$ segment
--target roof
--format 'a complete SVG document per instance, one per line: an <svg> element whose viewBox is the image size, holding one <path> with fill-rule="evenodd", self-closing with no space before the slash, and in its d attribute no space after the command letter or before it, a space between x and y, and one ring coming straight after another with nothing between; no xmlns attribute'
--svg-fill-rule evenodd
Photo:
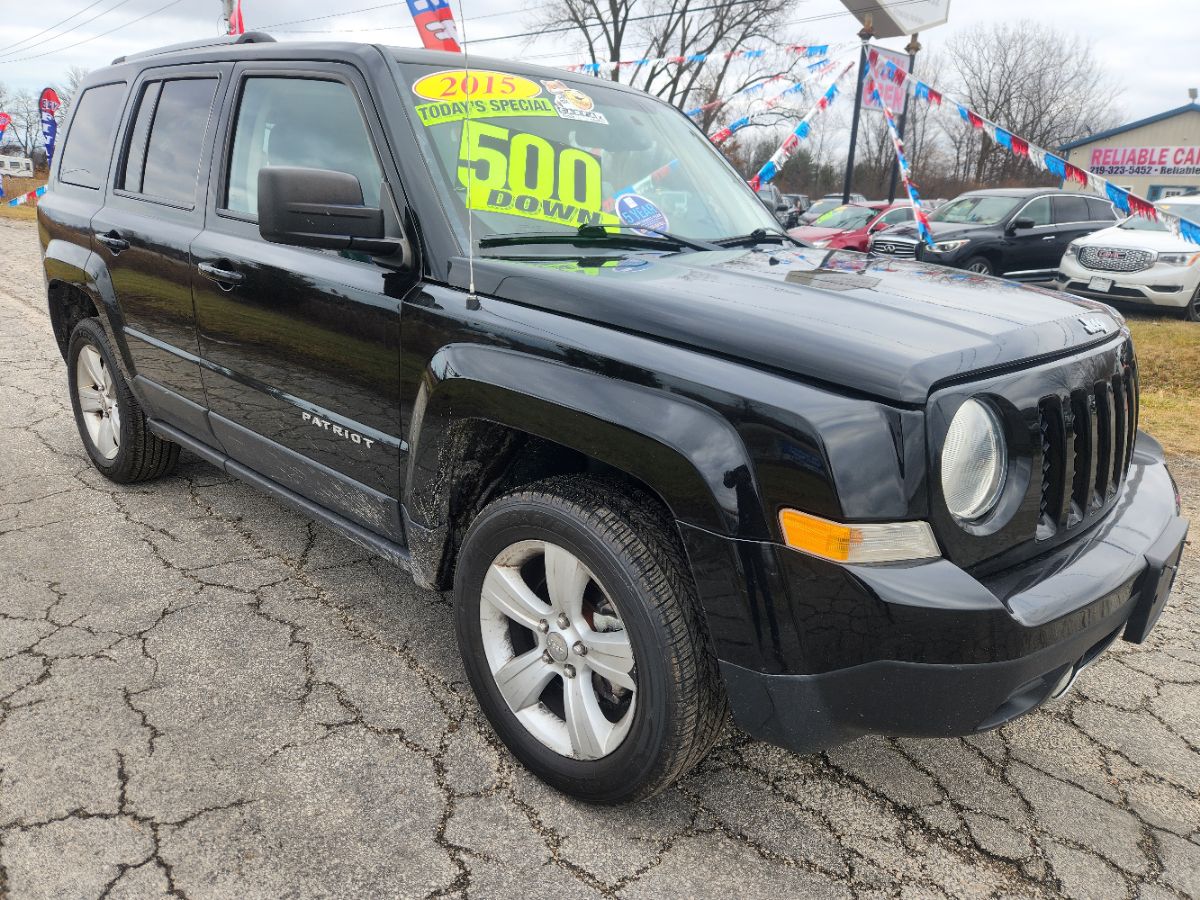
<svg viewBox="0 0 1200 900"><path fill-rule="evenodd" d="M1070 193L1054 187L1035 187L1031 188L1004 188L982 189L965 192L957 196L991 196L1014 197L1023 197L1047 194L1062 194Z"/></svg>
<svg viewBox="0 0 1200 900"><path fill-rule="evenodd" d="M1193 102L1158 114L1103 131L1091 134L1061 145L1058 149L1062 151L1066 151L1142 127L1189 112L1200 112L1200 104Z"/></svg>

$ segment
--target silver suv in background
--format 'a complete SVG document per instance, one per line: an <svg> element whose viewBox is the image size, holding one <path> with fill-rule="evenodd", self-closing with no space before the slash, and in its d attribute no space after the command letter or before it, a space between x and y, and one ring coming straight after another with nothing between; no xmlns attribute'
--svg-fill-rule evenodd
<svg viewBox="0 0 1200 900"><path fill-rule="evenodd" d="M1200 323L1200 248L1173 233L1160 223L1137 217L1129 217L1118 224L1074 240L1067 246L1055 276L1056 287L1075 294L1108 302L1121 301L1180 311L1187 320ZM1158 202L1156 206L1162 210L1200 223L1200 194Z"/></svg>

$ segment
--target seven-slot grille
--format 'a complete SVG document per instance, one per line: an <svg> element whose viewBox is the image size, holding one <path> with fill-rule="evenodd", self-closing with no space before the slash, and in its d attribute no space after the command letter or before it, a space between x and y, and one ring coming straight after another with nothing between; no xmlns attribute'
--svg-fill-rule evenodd
<svg viewBox="0 0 1200 900"><path fill-rule="evenodd" d="M902 258L915 258L917 243L910 240L887 237L881 237L871 240L870 247L871 252Z"/></svg>
<svg viewBox="0 0 1200 900"><path fill-rule="evenodd" d="M1149 268L1154 264L1155 256L1154 252L1136 249L1086 246L1079 250L1078 257L1080 264L1092 270L1123 272L1138 272Z"/></svg>
<svg viewBox="0 0 1200 900"><path fill-rule="evenodd" d="M1135 368L1125 365L1118 373L1089 385L1081 385L1044 399L1038 404L1042 451L1040 513L1037 537L1043 541L1064 528L1070 529L1090 520L1118 491L1129 467L1138 421L1138 389Z"/></svg>

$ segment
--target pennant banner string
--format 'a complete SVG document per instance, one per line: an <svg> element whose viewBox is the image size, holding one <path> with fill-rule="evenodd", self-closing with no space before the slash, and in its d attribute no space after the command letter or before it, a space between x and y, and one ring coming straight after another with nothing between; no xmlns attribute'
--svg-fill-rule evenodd
<svg viewBox="0 0 1200 900"><path fill-rule="evenodd" d="M805 114L789 136L784 141L771 157L749 181L750 187L756 191L774 178L782 166L798 149L800 141L808 137L810 129L810 120L818 113L826 110L839 93L838 84L855 66L855 61L851 60L840 69L816 103Z"/></svg>
<svg viewBox="0 0 1200 900"><path fill-rule="evenodd" d="M790 55L805 58L814 58L828 56L832 46L840 50L845 44L795 45L791 45L732 51L636 58L611 62L592 62L575 64L564 66L567 70L575 72L584 72L595 75L624 68L661 64L691 65L696 64L702 65L711 60L760 59L776 55Z"/></svg>
<svg viewBox="0 0 1200 900"><path fill-rule="evenodd" d="M928 218L921 204L918 190L912 180L910 165L904 150L904 146L892 111L885 103L878 88L879 74L876 69L877 55L873 50L870 59L870 79L867 90L873 101L882 110L894 148L902 181L912 205L914 218L919 235L929 248L934 248L935 243L932 236Z"/></svg>
<svg viewBox="0 0 1200 900"><path fill-rule="evenodd" d="M694 118L712 109L724 106L741 97L757 98L761 94L765 93L767 86L782 81L791 82L793 86L801 81L808 81L814 76L823 72L836 62L834 58L823 58L806 66L806 72L798 79L794 73L777 73L692 109L684 111L687 116Z"/></svg>
<svg viewBox="0 0 1200 900"><path fill-rule="evenodd" d="M753 113L749 112L717 129L708 136L714 144L721 144L739 130L757 122L772 112L775 107L789 99L797 99L808 92L815 79L810 77L796 82L767 98L763 109ZM835 60L825 59L809 68L812 76L823 74L836 64Z"/></svg>
<svg viewBox="0 0 1200 900"><path fill-rule="evenodd" d="M1038 168L1064 181L1070 181L1105 197L1121 212L1161 223L1170 231L1189 242L1200 246L1200 224L1159 209L1151 202L1022 138L919 80L892 60L886 59L879 71L879 79L899 85L914 97L933 106L953 105L962 121L983 132L994 142L1016 156L1028 159ZM867 56L872 67L878 65L879 53L872 48Z"/></svg>

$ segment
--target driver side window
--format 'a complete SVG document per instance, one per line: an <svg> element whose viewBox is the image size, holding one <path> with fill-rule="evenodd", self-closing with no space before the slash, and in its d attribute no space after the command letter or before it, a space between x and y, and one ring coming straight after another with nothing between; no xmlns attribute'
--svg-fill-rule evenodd
<svg viewBox="0 0 1200 900"><path fill-rule="evenodd" d="M254 76L245 80L234 133L224 208L234 212L256 217L258 171L265 166L291 166L323 169L349 173L358 177L366 206L378 206L382 172L355 94L345 83L326 80Z"/></svg>
<svg viewBox="0 0 1200 900"><path fill-rule="evenodd" d="M1051 224L1051 206L1049 197L1040 197L1027 204L1017 217L1019 219L1031 219L1034 227L1047 225Z"/></svg>

